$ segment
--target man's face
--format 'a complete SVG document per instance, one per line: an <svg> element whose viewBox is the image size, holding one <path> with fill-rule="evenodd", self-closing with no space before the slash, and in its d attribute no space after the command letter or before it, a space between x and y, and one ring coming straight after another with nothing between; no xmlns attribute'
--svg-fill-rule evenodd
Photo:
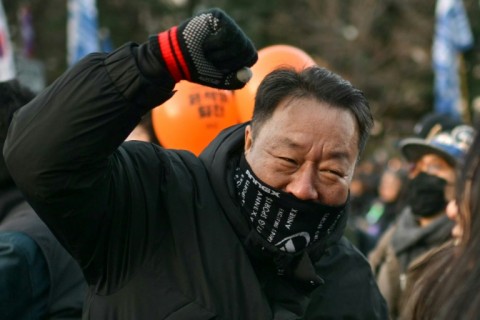
<svg viewBox="0 0 480 320"><path fill-rule="evenodd" d="M302 200L310 200L329 205L342 205L346 200L358 153L358 133L355 118L349 111L333 107L311 98L299 98L297 99L287 99L280 103L272 115L258 130L253 138L252 127L248 126L245 132L245 153L247 161L256 175L266 184L289 193Z"/></svg>
<svg viewBox="0 0 480 320"><path fill-rule="evenodd" d="M445 179L447 183L445 191L445 196L447 200L451 200L454 198L454 194L455 170L450 164L441 157L435 154L426 154L419 159L415 164L415 166L411 174L412 178L422 172L439 177Z"/></svg>

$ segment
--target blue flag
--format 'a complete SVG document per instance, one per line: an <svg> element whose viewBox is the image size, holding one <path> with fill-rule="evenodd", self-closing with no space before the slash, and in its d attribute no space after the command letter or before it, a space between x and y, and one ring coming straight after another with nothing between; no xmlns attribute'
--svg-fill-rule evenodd
<svg viewBox="0 0 480 320"><path fill-rule="evenodd" d="M436 7L436 21L435 32L432 51L433 68L435 77L434 84L434 96L435 94L434 108L436 113L441 113L450 115L460 120L461 108L461 100L459 70L459 54L473 46L473 37L462 0L437 0Z"/></svg>
<svg viewBox="0 0 480 320"><path fill-rule="evenodd" d="M70 67L86 55L92 52L96 52L100 51L100 47L98 29L98 21L96 4L96 0L68 0L68 24L67 28L68 38L68 63Z"/></svg>

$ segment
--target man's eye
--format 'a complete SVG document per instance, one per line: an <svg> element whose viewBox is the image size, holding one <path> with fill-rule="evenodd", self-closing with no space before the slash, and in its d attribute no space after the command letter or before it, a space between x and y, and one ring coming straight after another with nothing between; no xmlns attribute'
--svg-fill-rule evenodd
<svg viewBox="0 0 480 320"><path fill-rule="evenodd" d="M281 158L281 160L290 164L292 164L296 165L296 161L290 158L283 157L279 157L280 160Z"/></svg>
<svg viewBox="0 0 480 320"><path fill-rule="evenodd" d="M327 172L335 175L340 177L344 177L345 176L342 172L335 170L327 170Z"/></svg>

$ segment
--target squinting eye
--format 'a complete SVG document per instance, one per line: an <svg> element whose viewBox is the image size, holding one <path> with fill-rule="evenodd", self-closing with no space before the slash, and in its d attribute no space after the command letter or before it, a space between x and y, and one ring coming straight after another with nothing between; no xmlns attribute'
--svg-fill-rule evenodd
<svg viewBox="0 0 480 320"><path fill-rule="evenodd" d="M296 161L292 159L283 157L279 157L279 159L280 159L291 164L296 164Z"/></svg>
<svg viewBox="0 0 480 320"><path fill-rule="evenodd" d="M327 172L340 177L343 177L346 176L342 173L338 171L332 170L327 170Z"/></svg>

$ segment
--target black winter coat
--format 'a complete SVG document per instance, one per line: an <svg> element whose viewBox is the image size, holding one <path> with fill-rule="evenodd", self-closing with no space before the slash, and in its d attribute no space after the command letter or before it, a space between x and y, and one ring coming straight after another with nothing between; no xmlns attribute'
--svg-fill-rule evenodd
<svg viewBox="0 0 480 320"><path fill-rule="evenodd" d="M278 276L269 256L263 257L252 247L259 243L249 238L249 229L236 203L231 188L231 167L243 146L243 129L234 128L220 136L199 159L187 151L166 150L156 145L140 142L121 143L147 110L171 97L162 78L146 78L137 67L149 54L146 48L129 44L110 54L92 54L67 72L15 116L5 150L8 165L15 179L32 205L76 257L82 267L91 287L84 318L93 319L229 319L386 319L386 307L364 257L338 234L315 251L292 259L292 275Z"/></svg>

